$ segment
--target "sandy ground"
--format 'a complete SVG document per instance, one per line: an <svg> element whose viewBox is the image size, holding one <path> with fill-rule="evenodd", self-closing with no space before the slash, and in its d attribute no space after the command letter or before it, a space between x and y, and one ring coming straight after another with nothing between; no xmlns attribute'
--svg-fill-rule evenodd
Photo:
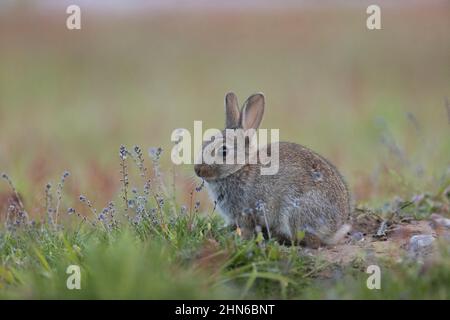
<svg viewBox="0 0 450 320"><path fill-rule="evenodd" d="M405 259L415 259L419 260L432 258L436 250L438 243L450 243L450 220L434 213L428 220L411 220L407 219L395 222L388 222L383 220L377 216L366 214L361 214L355 217L352 231L337 245L315 249L304 249L303 254L312 255L323 258L326 261L343 265L348 265L354 262L358 259L363 259L367 262L373 262L381 260L393 262L401 262Z"/></svg>

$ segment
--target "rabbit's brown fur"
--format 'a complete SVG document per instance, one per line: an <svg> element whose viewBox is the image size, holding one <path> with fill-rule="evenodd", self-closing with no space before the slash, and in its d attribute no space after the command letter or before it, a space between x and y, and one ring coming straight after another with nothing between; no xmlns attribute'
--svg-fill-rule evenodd
<svg viewBox="0 0 450 320"><path fill-rule="evenodd" d="M273 175L260 175L261 164L212 165L200 164L195 168L198 175L208 171L206 182L208 189L220 212L229 224L239 226L246 237L253 235L256 226L260 226L265 233L283 242L290 242L297 239L299 232L303 231L305 235L304 242L308 245L317 245L317 243L329 243L338 230L346 223L350 212L350 197L347 186L336 168L324 158L306 147L293 143L282 142L268 146L270 152L272 148L279 147L279 172ZM230 115L235 118L237 100L233 94L228 94L226 99L227 117L227 127L234 125L245 128L243 121L251 122L251 127L258 127L261 120L264 106L264 97L260 94L251 96L244 105L241 115L237 114L238 119L230 119ZM257 210L258 203L263 205L262 209ZM227 107L230 100L233 105Z"/></svg>

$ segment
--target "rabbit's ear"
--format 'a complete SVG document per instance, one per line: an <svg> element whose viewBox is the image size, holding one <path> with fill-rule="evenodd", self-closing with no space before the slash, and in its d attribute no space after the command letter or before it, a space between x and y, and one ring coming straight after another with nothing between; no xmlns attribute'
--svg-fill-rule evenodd
<svg viewBox="0 0 450 320"><path fill-rule="evenodd" d="M237 96L232 92L226 93L225 100L226 122L226 128L235 128L239 127L240 114L239 109L238 101Z"/></svg>
<svg viewBox="0 0 450 320"><path fill-rule="evenodd" d="M259 126L262 120L264 112L265 100L263 93L256 93L249 97L245 103L242 110L241 121L242 128L245 130L250 129L257 129Z"/></svg>

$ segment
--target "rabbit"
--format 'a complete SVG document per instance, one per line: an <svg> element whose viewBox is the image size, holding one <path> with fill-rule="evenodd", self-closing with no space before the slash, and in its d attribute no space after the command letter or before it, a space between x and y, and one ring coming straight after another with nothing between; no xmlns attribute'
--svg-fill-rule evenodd
<svg viewBox="0 0 450 320"><path fill-rule="evenodd" d="M273 238L282 243L298 243L311 247L334 244L344 237L351 228L347 223L351 209L350 196L347 185L340 173L328 160L311 150L301 145L288 142L278 142L265 146L270 155L271 150L279 150L279 171L272 175L261 175L262 162L251 163L247 160L240 164L208 164L204 162L196 164L194 168L196 175L204 180L210 196L227 225L238 228L244 238L249 238L260 230L266 237ZM236 95L231 92L225 95L226 129L257 130L262 120L265 107L265 96L261 93L252 94L246 101L240 111ZM223 157L230 146L222 142L222 146L216 146L216 157ZM215 137L209 141L203 142L203 151L218 141L220 137ZM249 147L247 142L245 148L246 157L250 154ZM220 134L225 137L225 130Z"/></svg>

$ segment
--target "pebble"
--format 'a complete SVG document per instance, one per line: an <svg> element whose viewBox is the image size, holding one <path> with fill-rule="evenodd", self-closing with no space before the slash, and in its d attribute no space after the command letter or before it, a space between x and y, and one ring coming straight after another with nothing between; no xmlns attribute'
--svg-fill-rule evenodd
<svg viewBox="0 0 450 320"><path fill-rule="evenodd" d="M351 235L351 239L356 242L361 241L365 240L364 239L364 234L361 232L353 232Z"/></svg>
<svg viewBox="0 0 450 320"><path fill-rule="evenodd" d="M419 253L426 249L432 245L435 239L432 235L428 235L423 234L419 235L415 235L410 238L409 243L409 248L412 253Z"/></svg>
<svg viewBox="0 0 450 320"><path fill-rule="evenodd" d="M449 219L437 214L433 214L432 213L431 218L433 221L441 226L448 228L450 228L450 219Z"/></svg>

